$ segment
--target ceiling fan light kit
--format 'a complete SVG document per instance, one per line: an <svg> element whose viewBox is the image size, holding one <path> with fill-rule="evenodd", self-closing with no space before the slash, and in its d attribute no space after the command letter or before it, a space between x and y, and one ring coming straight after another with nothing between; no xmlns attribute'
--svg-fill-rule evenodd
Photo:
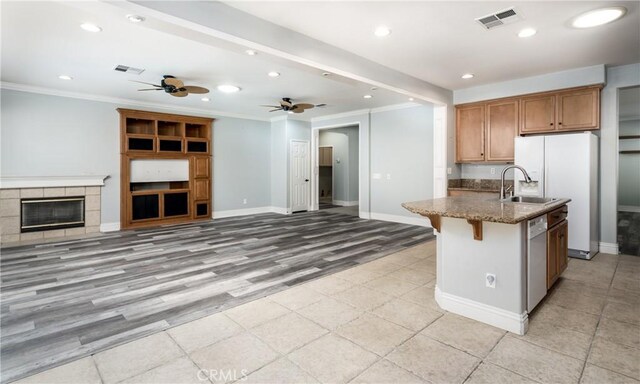
<svg viewBox="0 0 640 384"><path fill-rule="evenodd" d="M132 81L153 86L154 88L140 89L137 91L155 91L162 90L172 96L177 97L185 97L189 94L204 94L209 93L208 89L203 87L190 85L184 85L183 81L170 75L164 75L160 85L149 83L139 81L131 80Z"/></svg>

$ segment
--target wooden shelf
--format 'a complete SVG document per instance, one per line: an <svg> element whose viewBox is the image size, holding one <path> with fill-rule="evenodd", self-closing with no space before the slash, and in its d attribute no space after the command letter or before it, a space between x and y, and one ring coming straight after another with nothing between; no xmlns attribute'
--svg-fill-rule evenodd
<svg viewBox="0 0 640 384"><path fill-rule="evenodd" d="M621 135L623 136L619 136L620 141L621 140L632 139L640 139L640 135Z"/></svg>

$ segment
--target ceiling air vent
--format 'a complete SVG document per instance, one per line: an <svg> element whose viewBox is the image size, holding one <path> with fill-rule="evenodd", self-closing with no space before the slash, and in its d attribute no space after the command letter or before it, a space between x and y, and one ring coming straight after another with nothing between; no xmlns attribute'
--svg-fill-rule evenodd
<svg viewBox="0 0 640 384"><path fill-rule="evenodd" d="M516 21L521 20L521 16L512 8L511 8L475 19L478 22L487 30L503 25L512 23Z"/></svg>
<svg viewBox="0 0 640 384"><path fill-rule="evenodd" d="M145 69L136 68L123 65L117 65L113 70L125 73L138 75L145 71L143 70Z"/></svg>

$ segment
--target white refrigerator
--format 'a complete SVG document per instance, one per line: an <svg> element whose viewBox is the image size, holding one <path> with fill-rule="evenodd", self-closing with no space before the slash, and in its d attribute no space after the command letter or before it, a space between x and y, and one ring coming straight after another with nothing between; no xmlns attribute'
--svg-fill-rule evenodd
<svg viewBox="0 0 640 384"><path fill-rule="evenodd" d="M598 138L590 132L581 133L520 137L515 138L515 156L514 163L526 169L534 183L526 184L521 172L515 172L515 195L563 198L570 198L568 214L568 236L569 256L586 259L591 259L599 251L598 208Z"/></svg>

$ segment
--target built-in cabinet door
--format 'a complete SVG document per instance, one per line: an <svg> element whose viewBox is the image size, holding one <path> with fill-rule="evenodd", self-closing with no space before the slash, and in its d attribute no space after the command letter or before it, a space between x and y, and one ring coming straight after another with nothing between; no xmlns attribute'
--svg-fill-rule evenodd
<svg viewBox="0 0 640 384"><path fill-rule="evenodd" d="M527 97L520 99L520 133L536 133L553 131L556 129L555 122L555 115L556 95L544 95L540 96Z"/></svg>
<svg viewBox="0 0 640 384"><path fill-rule="evenodd" d="M210 174L210 159L207 155L207 157L193 157L192 163L193 171L193 178L208 178Z"/></svg>
<svg viewBox="0 0 640 384"><path fill-rule="evenodd" d="M485 161L484 150L485 146L484 141L485 105L472 105L468 106L456 107L456 162L470 162Z"/></svg>
<svg viewBox="0 0 640 384"><path fill-rule="evenodd" d="M600 92L598 88L592 88L588 89L565 92L557 95L557 130L574 130L595 129L599 127L599 96Z"/></svg>
<svg viewBox="0 0 640 384"><path fill-rule="evenodd" d="M195 179L194 182L194 199L197 200L207 200L209 197L209 179Z"/></svg>
<svg viewBox="0 0 640 384"><path fill-rule="evenodd" d="M514 161L514 139L518 131L518 109L519 105L518 100L506 100L497 102L489 103L486 106L486 122L487 126L486 133L487 136L486 161Z"/></svg>
<svg viewBox="0 0 640 384"><path fill-rule="evenodd" d="M550 289L553 284L557 279L559 275L558 264L558 247L560 232L560 225L550 229L547 233L547 289Z"/></svg>
<svg viewBox="0 0 640 384"><path fill-rule="evenodd" d="M332 147L320 147L319 150L319 166L332 166Z"/></svg>
<svg viewBox="0 0 640 384"><path fill-rule="evenodd" d="M557 245L558 247L557 254L558 276L567 268L568 262L568 221L564 220L563 223L558 226L558 241Z"/></svg>

